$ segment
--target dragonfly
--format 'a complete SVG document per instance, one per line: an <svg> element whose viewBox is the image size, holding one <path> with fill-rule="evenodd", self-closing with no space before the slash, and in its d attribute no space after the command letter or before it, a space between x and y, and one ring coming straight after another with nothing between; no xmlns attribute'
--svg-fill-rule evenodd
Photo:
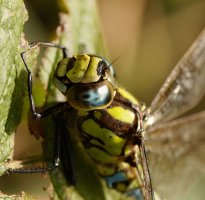
<svg viewBox="0 0 205 200"><path fill-rule="evenodd" d="M79 54L69 57L65 47L51 43L41 42L31 43L30 49L41 46L57 48L62 51L63 58L58 64L53 77L54 84L62 94L66 96L66 102L61 102L41 112L37 112L32 92L32 75L26 62L25 57L26 50L21 55L28 74L28 93L31 111L34 118L38 120L54 114L57 127L55 157L53 165L45 168L33 169L8 169L8 172L41 172L53 169L62 165L63 170L68 182L74 185L76 181L75 172L75 165L73 161L71 138L73 129L77 129L79 139L84 149L92 161L99 176L103 177L108 187L112 188L133 199L138 200L142 199L146 200L159 199L152 187L156 188L160 195L174 199L174 193L181 192L189 187L183 183L194 182L194 178L204 172L203 165L205 160L204 153L204 143L205 111L192 115L178 118L183 114L198 104L205 92L205 29L202 32L176 66L168 77L149 107L147 107L123 88L118 87L116 80L116 75L112 64L100 56L85 54ZM192 177L190 182L190 173Z"/></svg>

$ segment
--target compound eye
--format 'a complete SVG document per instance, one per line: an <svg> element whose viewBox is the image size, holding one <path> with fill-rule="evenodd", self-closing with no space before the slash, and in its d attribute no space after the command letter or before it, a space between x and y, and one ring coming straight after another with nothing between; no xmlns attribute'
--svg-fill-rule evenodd
<svg viewBox="0 0 205 200"><path fill-rule="evenodd" d="M78 110L90 110L101 109L107 107L112 101L115 94L115 92L112 86L108 81L104 81L100 83L84 84L74 86L68 90L67 95L67 99L70 104L75 108Z"/></svg>
<svg viewBox="0 0 205 200"><path fill-rule="evenodd" d="M98 88L90 89L86 91L81 94L79 94L79 99L86 104L94 105L96 106L101 105L105 103L106 103L107 99L109 99L110 94L107 86L105 85L102 86Z"/></svg>

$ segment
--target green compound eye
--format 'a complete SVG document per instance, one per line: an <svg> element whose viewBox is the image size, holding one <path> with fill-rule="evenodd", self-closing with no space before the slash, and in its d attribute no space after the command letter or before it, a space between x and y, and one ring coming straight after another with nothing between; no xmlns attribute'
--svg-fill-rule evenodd
<svg viewBox="0 0 205 200"><path fill-rule="evenodd" d="M67 99L68 101L75 109L80 110L84 110L88 111L90 110L101 109L107 107L112 101L115 94L115 89L114 91L112 84L107 81L103 81L99 83L85 84L81 84L72 86L67 92Z"/></svg>

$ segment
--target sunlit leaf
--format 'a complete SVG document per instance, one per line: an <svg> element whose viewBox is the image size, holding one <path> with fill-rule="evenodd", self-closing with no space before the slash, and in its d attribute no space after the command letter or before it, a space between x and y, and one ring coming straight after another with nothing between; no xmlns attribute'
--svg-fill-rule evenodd
<svg viewBox="0 0 205 200"><path fill-rule="evenodd" d="M9 159L12 159L13 154L14 140L13 142L15 129L20 122L22 106L23 94L25 90L24 77L23 67L22 62L20 57L20 53L22 50L20 46L22 35L23 26L27 18L27 13L24 6L23 2L20 0L4 0L0 2L0 68L0 75L1 73L0 82L0 155L1 169L0 173L3 173L6 168L4 163Z"/></svg>

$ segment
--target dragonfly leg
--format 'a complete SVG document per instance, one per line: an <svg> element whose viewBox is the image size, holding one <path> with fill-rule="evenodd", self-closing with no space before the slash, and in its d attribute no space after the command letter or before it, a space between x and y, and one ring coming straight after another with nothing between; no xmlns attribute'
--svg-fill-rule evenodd
<svg viewBox="0 0 205 200"><path fill-rule="evenodd" d="M15 169L11 168L7 169L7 171L5 172L10 173L41 173L50 171L55 169L55 166L52 166L48 167L39 167L33 168L35 167L31 168L13 168Z"/></svg>
<svg viewBox="0 0 205 200"><path fill-rule="evenodd" d="M69 182L71 184L75 184L74 167L71 148L71 144L70 137L65 126L62 122L63 122L61 119L60 114L59 114L54 117L54 119L56 123L56 128L54 142L54 158L53 163L52 163L45 167L40 166L32 167L27 167L11 168L7 169L7 173L39 173L51 171L57 168L62 164L63 164L63 170L65 174L66 178Z"/></svg>
<svg viewBox="0 0 205 200"><path fill-rule="evenodd" d="M29 44L30 49L32 49L40 47L40 46L45 47L52 47L56 48L61 49L63 54L63 58L67 58L68 56L67 51L68 51L66 47L52 43L47 42L35 41L37 42L33 42ZM20 54L23 55L27 52L25 51Z"/></svg>
<svg viewBox="0 0 205 200"><path fill-rule="evenodd" d="M73 154L72 153L72 144L69 131L65 124L61 113L59 113L55 118L55 122L57 129L56 133L57 133L56 139L56 143L58 143L58 145L56 145L55 152L55 164L57 167L60 163L61 164L64 174L68 183L74 185L76 181L75 171Z"/></svg>
<svg viewBox="0 0 205 200"><path fill-rule="evenodd" d="M54 153L54 159L53 163L49 164L49 165L44 167L39 165L38 165L34 167L23 167L11 168L7 169L7 173L41 173L51 171L59 167L60 163L60 149L61 135L58 131L58 127L57 126L57 131L55 135L55 141L54 148L55 146ZM31 162L35 164L40 162L38 160L26 159L29 161L22 162L22 165L26 166L28 163L26 162ZM29 165L31 165L30 163Z"/></svg>
<svg viewBox="0 0 205 200"><path fill-rule="evenodd" d="M31 110L32 114L35 119L40 119L45 117L62 109L62 107L57 105L54 106L40 113L36 111L36 106L33 98L32 89L32 76L31 71L30 71L26 62L25 55L26 51L25 51L21 53L21 57L25 66L26 70L27 70L28 78L28 93L30 105ZM48 47L52 47L61 49L63 54L63 58L66 58L67 56L67 49L65 47L51 43L41 42L34 42L29 45L30 47L30 49L39 47L40 46Z"/></svg>
<svg viewBox="0 0 205 200"><path fill-rule="evenodd" d="M55 163L52 164L47 166L43 166L43 162L41 158L40 162L38 157L38 159L31 157L21 161L16 161L14 160L13 162L9 163L11 167L6 170L6 171L8 174L13 173L40 173L47 172L53 170L57 167L57 164ZM34 164L33 165L33 166L30 165Z"/></svg>

